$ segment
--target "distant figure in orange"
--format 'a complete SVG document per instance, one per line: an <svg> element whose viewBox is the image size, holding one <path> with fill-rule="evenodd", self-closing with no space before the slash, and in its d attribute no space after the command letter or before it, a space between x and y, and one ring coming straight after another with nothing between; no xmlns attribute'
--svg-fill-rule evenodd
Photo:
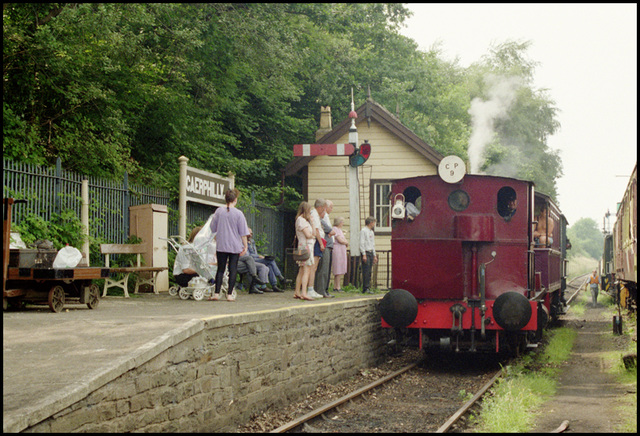
<svg viewBox="0 0 640 436"><path fill-rule="evenodd" d="M542 205L540 212L536 217L537 223L533 235L536 245L540 245L545 246L554 242L551 236L553 232L554 228L554 220L548 214L548 208L546 204Z"/></svg>

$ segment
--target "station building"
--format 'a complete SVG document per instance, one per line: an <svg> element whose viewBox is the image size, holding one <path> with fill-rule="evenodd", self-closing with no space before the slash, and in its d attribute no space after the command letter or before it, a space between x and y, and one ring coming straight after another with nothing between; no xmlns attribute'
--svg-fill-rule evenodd
<svg viewBox="0 0 640 436"><path fill-rule="evenodd" d="M372 276L372 285L384 289L391 285L391 210L393 199L389 198L392 181L396 179L437 174L438 166L443 156L400 122L398 118L381 105L369 97L364 104L356 109L357 116L356 123L359 145L366 140L371 144L371 155L364 165L358 167L360 214L360 227L364 226L364 221L367 216L374 216L377 221L375 230L376 238L375 244L379 259L377 279ZM345 218L344 230L348 241L351 229L349 227L350 215L348 176L349 161L347 156L311 156L307 157L295 157L285 168L285 175L296 175L302 178L304 200L313 203L318 198L330 199L334 204L331 220L341 216ZM321 107L320 128L316 133L316 143L323 144L338 143L348 143L351 119L346 117L333 129L332 124L330 107Z"/></svg>

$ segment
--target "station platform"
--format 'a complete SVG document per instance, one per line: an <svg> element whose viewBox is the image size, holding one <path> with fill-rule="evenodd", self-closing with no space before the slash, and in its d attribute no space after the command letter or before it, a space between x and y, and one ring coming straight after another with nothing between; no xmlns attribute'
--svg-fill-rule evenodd
<svg viewBox="0 0 640 436"><path fill-rule="evenodd" d="M336 298L305 301L294 299L292 289L281 293L248 294L240 291L235 302L182 300L167 293L141 293L128 298L109 296L102 298L97 308L92 310L81 304L66 304L60 313L54 313L46 306L29 306L22 310L3 312L3 432L16 432L24 430L27 422L47 410L55 410L56 403L69 403L71 397L86 395L87 387L99 377L113 377L114 362L124 362L128 356L153 347L166 347L167 341L158 341L159 337L167 337L195 320L205 320L221 316L275 311L298 306L318 306L350 300L379 299L384 295L337 294Z"/></svg>

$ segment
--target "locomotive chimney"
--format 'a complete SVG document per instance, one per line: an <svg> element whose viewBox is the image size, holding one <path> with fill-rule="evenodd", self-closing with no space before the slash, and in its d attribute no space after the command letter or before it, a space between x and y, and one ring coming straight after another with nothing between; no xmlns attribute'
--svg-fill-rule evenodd
<svg viewBox="0 0 640 436"><path fill-rule="evenodd" d="M317 141L332 130L331 110L330 106L321 106L320 124L320 128L316 132L316 141Z"/></svg>

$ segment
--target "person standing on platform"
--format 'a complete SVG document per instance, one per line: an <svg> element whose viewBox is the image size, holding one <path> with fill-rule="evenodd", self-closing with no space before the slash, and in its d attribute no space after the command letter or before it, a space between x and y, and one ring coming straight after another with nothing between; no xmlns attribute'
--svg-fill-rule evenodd
<svg viewBox="0 0 640 436"><path fill-rule="evenodd" d="M295 229L297 241L297 248L301 248L305 247L309 250L310 256L306 261L298 261L299 270L297 275L294 294L294 298L312 301L315 300L307 295L307 288L314 260L313 251L315 240L310 222L311 218L310 214L311 210L311 206L308 202L302 201L299 206L296 217L295 225Z"/></svg>
<svg viewBox="0 0 640 436"><path fill-rule="evenodd" d="M337 217L334 221L333 231L335 232L334 240L334 248L332 252L332 270L334 277L334 286L333 288L335 292L343 292L341 288L342 277L347 273L347 253L348 241L345 236L343 231L344 217Z"/></svg>
<svg viewBox="0 0 640 436"><path fill-rule="evenodd" d="M308 295L313 298L323 298L322 295L315 291L314 286L316 273L320 260L324 253L326 241L325 240L325 234L321 224L321 219L324 215L326 211L326 201L321 198L315 201L314 206L311 211L311 222L312 230L316 239L313 250L314 262L312 266L311 275L309 279L309 284L307 292Z"/></svg>
<svg viewBox="0 0 640 436"><path fill-rule="evenodd" d="M237 189L226 190L225 197L226 206L217 209L210 224L212 233L216 234L216 256L218 263L218 269L216 275L216 280L215 293L209 300L219 300L221 287L224 274L228 263L229 273L229 277L227 301L236 301L233 292L237 276L237 266L239 257L245 255L248 249L247 235L249 235L249 231L245 216L240 210L236 208L239 193Z"/></svg>
<svg viewBox="0 0 640 436"><path fill-rule="evenodd" d="M370 215L365 221L365 227L361 230L360 237L360 248L362 265L363 285L362 293L366 293L370 294L373 293L370 288L371 284L372 266L378 262L378 258L375 249L375 235L373 230L376 224L376 219Z"/></svg>
<svg viewBox="0 0 640 436"><path fill-rule="evenodd" d="M333 202L330 200L326 200L325 214L320 221L322 228L325 234L326 246L318 265L315 277L315 291L325 298L333 298L334 296L328 293L328 286L330 282L331 274L332 251L334 246L334 237L335 233L333 230L330 219L330 214L333 209Z"/></svg>

